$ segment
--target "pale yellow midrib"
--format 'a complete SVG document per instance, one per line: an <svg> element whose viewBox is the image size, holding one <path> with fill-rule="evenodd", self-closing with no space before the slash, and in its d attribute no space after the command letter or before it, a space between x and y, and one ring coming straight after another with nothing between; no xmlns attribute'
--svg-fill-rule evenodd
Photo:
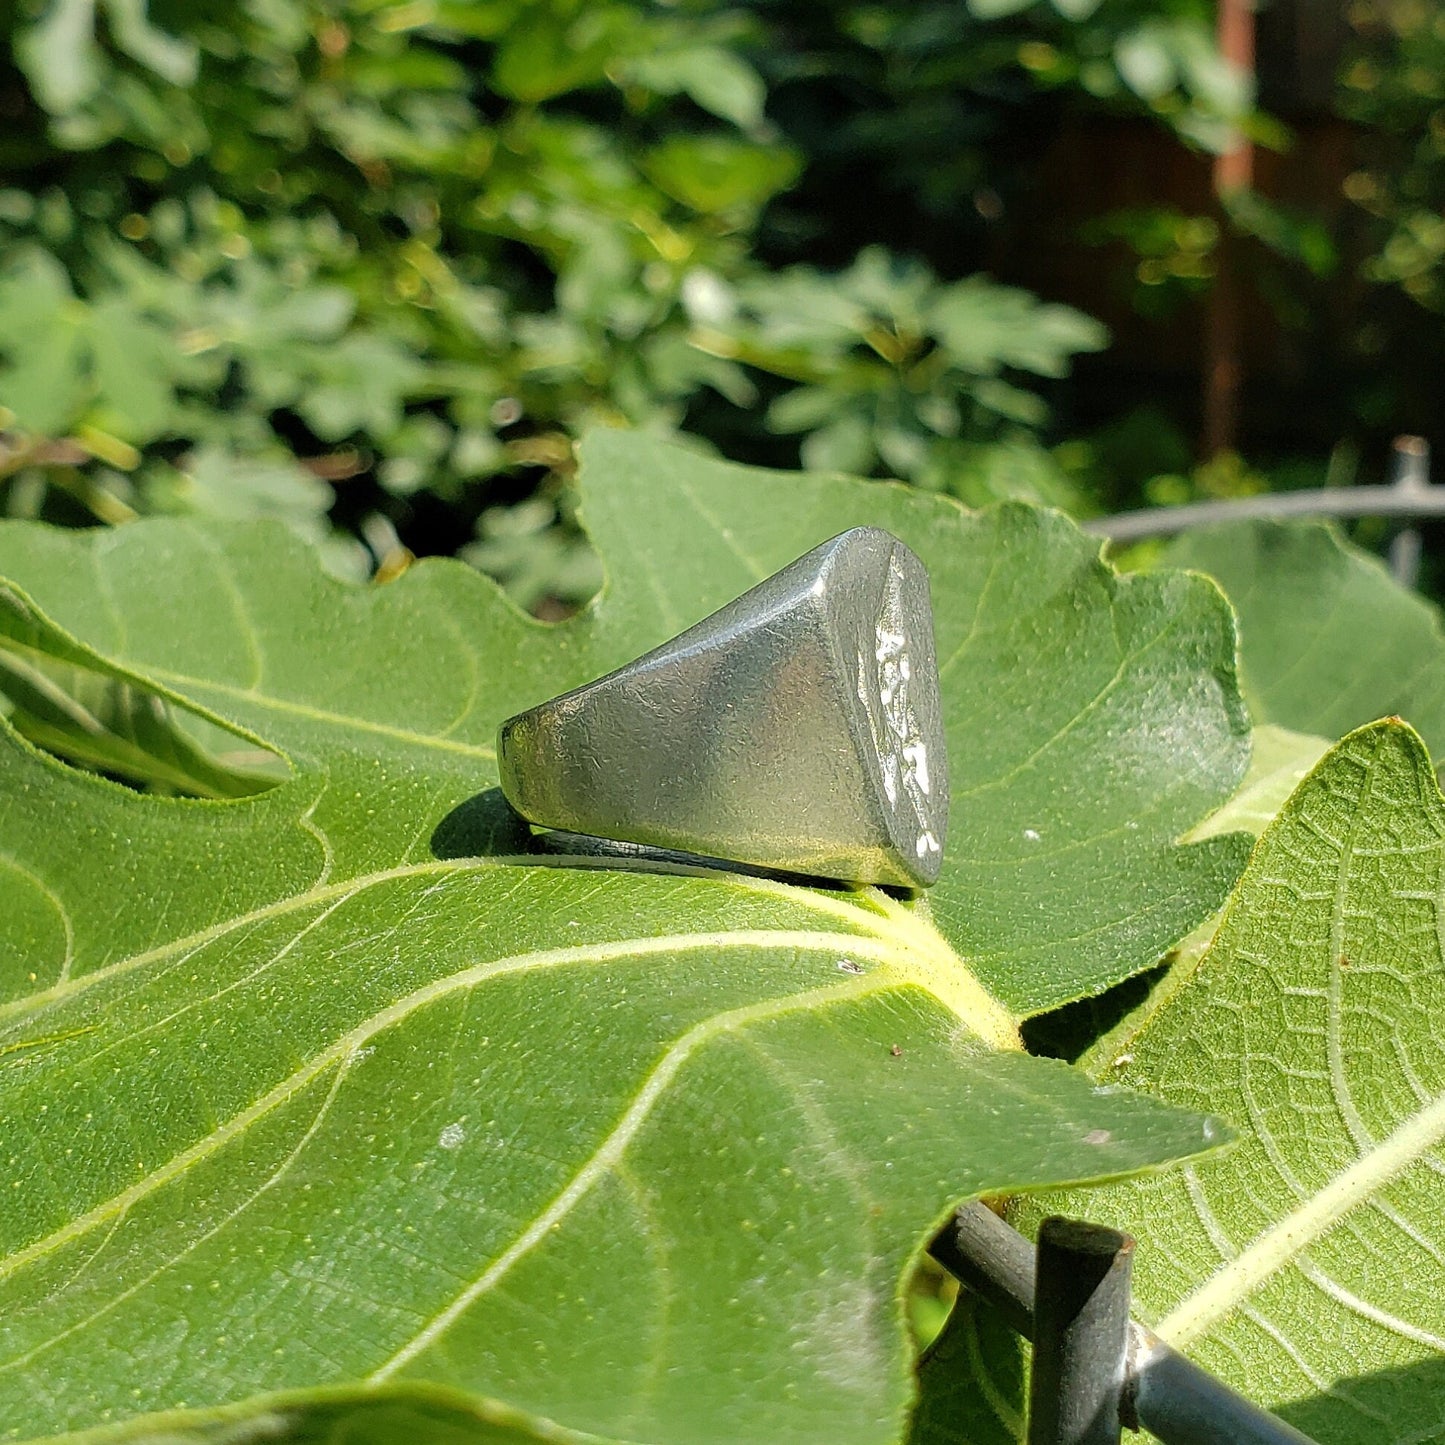
<svg viewBox="0 0 1445 1445"><path fill-rule="evenodd" d="M426 734L324 709L257 691L147 665L143 675L166 682L193 695L196 690L209 691L271 711L284 713L317 722L386 737L408 744L495 762L496 755L494 747L466 743L434 734Z"/></svg>
<svg viewBox="0 0 1445 1445"><path fill-rule="evenodd" d="M1359 1205L1418 1160L1445 1136L1445 1096L1444 1092L1295 1209L1280 1219L1176 1306L1155 1328L1158 1334L1181 1349L1215 1325L1249 1295Z"/></svg>
<svg viewBox="0 0 1445 1445"><path fill-rule="evenodd" d="M0 1005L0 1021L16 1015L27 1016L47 1004L63 1001L99 983L151 963L203 947L244 927L359 894L369 888L409 877L450 874L458 876L492 873L514 861L503 857L477 861L437 860L388 868L307 889L89 972L61 981L49 988ZM867 911L809 890L790 888L761 879L738 882L740 875L727 879L731 885L750 892L766 892L783 896L815 912L867 928L874 936L885 937Z"/></svg>
<svg viewBox="0 0 1445 1445"><path fill-rule="evenodd" d="M933 925L873 888L863 895L879 909L876 913L828 895L766 879L729 875L726 884L743 892L767 894L865 932L837 935L844 943L851 938L874 936L919 959L918 981L973 1026L979 1035L998 1047L1019 1048L1016 1022L1006 1009L986 991ZM436 860L391 868L308 889L84 974L62 980L51 987L0 1005L0 1022L13 1017L26 1018L47 1005L67 1000L99 983L152 963L199 949L242 928L352 896L376 886L409 877L493 873L511 860L501 858L478 861Z"/></svg>
<svg viewBox="0 0 1445 1445"><path fill-rule="evenodd" d="M123 1191L51 1234L0 1261L0 1280L134 1205L143 1198L221 1148L275 1108L287 1102L330 1067L349 1058L372 1037L447 994L508 974L577 963L601 962L647 955L708 949L755 948L808 950L869 959L880 966L853 984L832 985L830 992L873 992L885 987L914 984L938 996L933 981L937 964L920 965L916 952L888 937L806 930L758 929L640 937L530 952L481 963L426 985L370 1016L222 1126ZM1017 1048L1017 1028L1011 1016L973 979L959 959L953 1000L940 998L981 1041L993 1048ZM979 1010L971 1015L959 1011L958 1000L979 1000Z"/></svg>
<svg viewBox="0 0 1445 1445"><path fill-rule="evenodd" d="M480 1275L457 1293L380 1366L367 1377L367 1384L378 1384L388 1380L442 1336L467 1309L504 1278L516 1264L569 1216L578 1203L620 1162L630 1144L642 1130L657 1101L697 1049L719 1035L805 1007L864 997L882 989L876 975L734 1009L701 1021L676 1039L651 1071L619 1121L552 1201Z"/></svg>
<svg viewBox="0 0 1445 1445"><path fill-rule="evenodd" d="M1017 1019L982 985L960 955L950 945L928 916L905 906L879 888L869 888L865 894L878 910L882 922L890 925L890 933L875 927L878 936L895 940L911 958L914 981L934 995L995 1048L1016 1050L1023 1047Z"/></svg>
<svg viewBox="0 0 1445 1445"><path fill-rule="evenodd" d="M140 1200L224 1146L277 1107L283 1105L332 1066L346 1060L378 1034L423 1007L457 991L512 974L575 963L603 962L649 954L733 947L778 947L830 952L851 951L887 965L897 952L878 940L859 938L847 940L847 950L840 949L840 935L805 931L759 930L627 939L614 942L535 951L478 964L428 984L370 1016L220 1127L129 1187L50 1235L0 1260L0 1281L115 1215L133 1208ZM878 973L858 977L854 991L876 990L880 986ZM886 971L888 982L897 982L893 969Z"/></svg>

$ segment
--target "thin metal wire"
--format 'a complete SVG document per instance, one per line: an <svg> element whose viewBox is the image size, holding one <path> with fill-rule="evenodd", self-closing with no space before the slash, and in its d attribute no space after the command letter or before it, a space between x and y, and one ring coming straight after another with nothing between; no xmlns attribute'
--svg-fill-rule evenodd
<svg viewBox="0 0 1445 1445"><path fill-rule="evenodd" d="M1132 1322L1129 1372L1134 1418L1167 1445L1315 1445L1310 1438L1228 1388L1214 1376L1196 1366L1142 1326Z"/></svg>
<svg viewBox="0 0 1445 1445"><path fill-rule="evenodd" d="M1123 1394L1125 1425L1149 1430L1167 1445L1317 1445L1308 1436L1257 1406L1190 1361L1138 1324L1132 1322ZM966 1205L930 1247L934 1258L962 1282L993 1304L1012 1328L1029 1340L1034 1338L1035 1251L1030 1242L981 1203Z"/></svg>
<svg viewBox="0 0 1445 1445"><path fill-rule="evenodd" d="M1357 487L1274 493L1225 501L1208 502L1122 513L1115 516L1089 519L1080 524L1084 531L1116 541L1131 541L1171 534L1197 526L1244 520L1264 520L1306 516L1427 518L1445 515L1445 487L1431 487L1432 496L1403 496L1392 486L1363 486Z"/></svg>
<svg viewBox="0 0 1445 1445"><path fill-rule="evenodd" d="M1341 487L1273 493L1258 496L1133 511L1081 522L1084 531L1121 543L1169 535L1197 526L1249 520L1266 520L1308 516L1423 518L1445 516L1445 486L1432 486L1429 481L1429 447L1421 437L1401 436L1393 444L1394 461L1391 483L1380 486ZM1391 555L1397 578L1413 568L1409 586L1418 567L1420 543L1415 529L1407 529L1397 537Z"/></svg>

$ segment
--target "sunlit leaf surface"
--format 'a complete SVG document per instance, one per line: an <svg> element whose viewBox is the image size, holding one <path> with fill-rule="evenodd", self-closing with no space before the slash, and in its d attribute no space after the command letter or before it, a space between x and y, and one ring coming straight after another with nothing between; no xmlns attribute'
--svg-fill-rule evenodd
<svg viewBox="0 0 1445 1445"><path fill-rule="evenodd" d="M89 536L0 527L5 635L37 655L150 694L217 731L274 748L291 773L252 797L223 801L153 796L98 778L0 733L0 1438L23 1439L97 1426L167 1438L152 1413L185 1409L183 1429L226 1440L218 1406L287 1411L307 1440L343 1409L348 1439L402 1439L373 1426L409 1382L409 1409L451 1411L446 1428L487 1443L572 1429L623 1441L885 1442L899 1437L913 1386L898 1290L908 1259L953 1202L972 1194L1128 1174L1198 1152L1225 1137L1216 1124L1015 1051L1019 1019L1145 967L1218 904L1241 860L1237 841L1174 842L1234 790L1247 748L1227 609L1202 578L1115 579L1063 518L1018 507L982 517L898 488L749 471L607 433L585 454L585 513L609 580L597 604L555 629L527 620L467 568L425 563L381 589L338 584L281 529L145 524ZM545 854L496 801L493 736L501 718L636 655L844 526L886 525L915 547L932 571L953 765L953 831L943 880L927 904L695 870L649 872Z"/></svg>
<svg viewBox="0 0 1445 1445"><path fill-rule="evenodd" d="M1440 1287L1445 1246L1445 1035L1445 966L1438 913L1445 874L1445 810L1429 757L1412 729L1385 721L1349 734L1302 784L1262 839L1211 947L1166 1005L1144 1017L1134 1038L1114 1037L1112 1065L1101 1060L1101 1078L1146 1089L1183 1107L1220 1110L1244 1136L1228 1153L1163 1176L1031 1201L1026 1214L1063 1211L1106 1222L1137 1235L1136 1313L1199 1362L1326 1445L1404 1445L1445 1436L1445 1296ZM1007 1410L1019 1408L1016 1353L988 1344L967 1358L971 1379L1003 1404L981 1441L1010 1439ZM960 1320L952 1348L968 1343Z"/></svg>
<svg viewBox="0 0 1445 1445"><path fill-rule="evenodd" d="M1445 752L1445 639L1437 607L1395 582L1379 559L1349 545L1325 524L1256 522L1197 529L1174 541L1163 553L1165 564L1202 570L1218 580L1239 614L1243 685L1255 720L1333 739L1356 727L1394 713L1412 723L1438 755Z"/></svg>

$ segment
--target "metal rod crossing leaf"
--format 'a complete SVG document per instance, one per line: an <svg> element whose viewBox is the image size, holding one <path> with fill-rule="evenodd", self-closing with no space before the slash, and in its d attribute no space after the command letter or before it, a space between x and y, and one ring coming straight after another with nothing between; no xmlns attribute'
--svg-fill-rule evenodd
<svg viewBox="0 0 1445 1445"><path fill-rule="evenodd" d="M1193 527L1242 521L1315 516L1421 518L1445 516L1445 488L1429 483L1429 447L1420 437L1397 437L1393 449L1392 479L1388 485L1342 487L1270 493L1257 496L1136 510L1081 522L1082 530L1117 542L1128 542L1183 532ZM1404 585L1412 585L1419 561L1420 537L1414 529L1405 529L1391 547L1392 571Z"/></svg>
<svg viewBox="0 0 1445 1445"><path fill-rule="evenodd" d="M1244 1398L1208 1372L1198 1367L1137 1322L1131 1322L1122 1395L1127 1424L1148 1430L1168 1445L1315 1445L1311 1438ZM1035 1339L1037 1265L1034 1245L986 1207L978 1202L965 1206L930 1246L934 1259L995 1307L1010 1326L1031 1341Z"/></svg>

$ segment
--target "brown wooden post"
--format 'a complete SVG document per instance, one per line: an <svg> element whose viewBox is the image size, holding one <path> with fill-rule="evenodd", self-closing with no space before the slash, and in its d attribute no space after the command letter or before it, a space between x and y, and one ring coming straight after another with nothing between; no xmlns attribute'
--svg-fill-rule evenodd
<svg viewBox="0 0 1445 1445"><path fill-rule="evenodd" d="M1238 430L1238 400L1242 379L1241 290L1236 241L1231 235L1224 203L1228 197L1250 187L1253 181L1253 144L1242 135L1235 145L1214 160L1211 180L1221 227L1216 276L1209 294L1205 347L1202 450L1207 459L1236 446ZM1255 67L1255 17L1253 0L1218 0L1217 37L1225 58L1252 77Z"/></svg>

